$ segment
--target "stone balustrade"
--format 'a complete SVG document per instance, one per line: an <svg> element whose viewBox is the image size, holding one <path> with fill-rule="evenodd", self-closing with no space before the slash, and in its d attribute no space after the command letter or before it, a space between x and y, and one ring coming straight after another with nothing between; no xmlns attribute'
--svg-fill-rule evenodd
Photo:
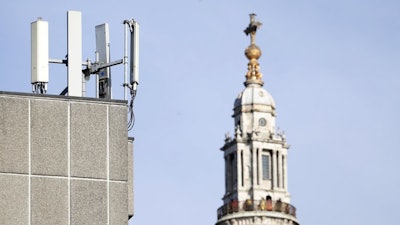
<svg viewBox="0 0 400 225"><path fill-rule="evenodd" d="M277 200L279 201L265 200L254 200L248 199L245 201L238 201L234 200L229 203L222 206L217 210L218 219L228 214L239 212L248 211L271 211L284 213L292 216L296 217L296 208L290 204Z"/></svg>

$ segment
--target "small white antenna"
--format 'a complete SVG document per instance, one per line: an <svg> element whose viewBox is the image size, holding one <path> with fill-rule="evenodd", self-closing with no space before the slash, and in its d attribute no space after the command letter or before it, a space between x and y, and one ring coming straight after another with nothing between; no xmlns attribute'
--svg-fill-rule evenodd
<svg viewBox="0 0 400 225"><path fill-rule="evenodd" d="M137 86L139 83L139 25L136 21L132 20L131 31L131 46L130 71L130 82L132 86L133 91L137 91Z"/></svg>
<svg viewBox="0 0 400 225"><path fill-rule="evenodd" d="M48 26L48 22L43 20L39 17L37 21L31 23L31 77L32 89L33 93L45 94L47 91L47 84L49 80L49 68L48 64L49 58L49 43Z"/></svg>
<svg viewBox="0 0 400 225"><path fill-rule="evenodd" d="M67 55L68 65L68 96L82 96L82 25L81 12L77 11L68 11L67 14L67 47L68 51Z"/></svg>
<svg viewBox="0 0 400 225"><path fill-rule="evenodd" d="M128 28L130 31L130 82L128 85L126 77L127 75L125 71L125 82L124 87L128 87L132 90L130 91L136 92L137 88L137 86L139 83L139 27L140 27L138 23L132 19L130 20L126 20L123 22L126 27L125 29L125 33ZM128 58L127 57L127 40L126 33L125 36L125 53L124 59ZM127 62L125 62L126 66Z"/></svg>
<svg viewBox="0 0 400 225"><path fill-rule="evenodd" d="M126 89L129 88L130 90L131 99L128 106L128 115L129 119L128 124L128 130L131 130L133 128L135 121L133 106L137 90L137 86L139 83L139 24L132 19L130 20L126 20L123 22L125 26L125 46L124 57L125 71L124 78L125 82L123 86L124 86L124 99L126 99ZM128 85L127 80L127 35L126 35L128 28L130 31L130 82Z"/></svg>

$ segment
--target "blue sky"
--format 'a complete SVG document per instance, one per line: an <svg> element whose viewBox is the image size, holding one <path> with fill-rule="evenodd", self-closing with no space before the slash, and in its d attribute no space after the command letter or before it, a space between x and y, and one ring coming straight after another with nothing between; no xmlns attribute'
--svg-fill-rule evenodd
<svg viewBox="0 0 400 225"><path fill-rule="evenodd" d="M83 45L83 58L95 58L94 26L106 22L111 26L111 60L121 59L123 54L123 20L133 18L141 24L140 84L135 105L136 125L129 135L135 137L135 216L129 224L209 225L216 223L216 209L223 204L221 200L224 193L224 173L223 156L219 148L223 145L224 133L233 131L232 107L237 94L242 90L247 61L243 53L249 42L243 31L249 22L249 13L256 13L263 24L257 35L257 42L264 54L259 60L266 88L273 96L277 106L277 124L285 132L291 148L289 152L289 190L301 224L354 225L396 224L400 189L399 139L400 113L400 2L395 0L305 0L301 1L277 0L230 1L226 0L114 1L16 1L3 2L0 12L1 41L0 46L0 91L30 92L30 23L41 17L50 23L50 58L63 58L66 53L66 13L69 9L82 11ZM49 94L59 94L66 85L66 68L61 65L50 65ZM122 99L123 66L112 67L114 98ZM88 96L94 96L93 79L88 84Z"/></svg>

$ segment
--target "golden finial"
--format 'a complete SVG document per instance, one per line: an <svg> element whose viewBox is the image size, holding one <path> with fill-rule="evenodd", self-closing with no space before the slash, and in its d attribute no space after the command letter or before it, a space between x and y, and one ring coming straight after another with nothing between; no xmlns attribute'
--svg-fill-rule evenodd
<svg viewBox="0 0 400 225"><path fill-rule="evenodd" d="M246 48L245 53L246 57L249 59L248 67L248 71L246 75L246 80L245 85L252 83L263 85L263 81L261 80L262 76L262 75L259 71L259 64L257 60L261 57L261 51L259 47L255 44L255 38L257 29L263 24L257 21L256 23L255 18L256 14L252 13L254 14L250 14L250 22L249 26L243 31L247 34L245 35L250 35L251 40L250 45Z"/></svg>

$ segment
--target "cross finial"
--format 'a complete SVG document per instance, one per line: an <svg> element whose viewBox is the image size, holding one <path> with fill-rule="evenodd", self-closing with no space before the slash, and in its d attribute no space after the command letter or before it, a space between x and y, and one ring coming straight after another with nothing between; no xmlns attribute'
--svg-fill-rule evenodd
<svg viewBox="0 0 400 225"><path fill-rule="evenodd" d="M255 21L255 16L257 15L253 13L251 14L250 15L250 22L248 26L244 31L247 34L245 35L249 35L250 33L251 39L251 44L255 44L255 38L256 32L258 27L261 27L262 23L257 21Z"/></svg>
<svg viewBox="0 0 400 225"><path fill-rule="evenodd" d="M250 45L246 48L245 53L246 56L249 60L248 67L248 71L246 74L246 79L245 86L252 84L263 85L262 76L262 75L259 70L259 64L257 60L260 58L261 54L262 54L260 49L255 43L255 38L257 29L263 24L259 23L261 22L255 21L255 16L257 15L253 13L251 14L250 15L250 22L248 26L244 31L246 34L251 36L251 41Z"/></svg>

